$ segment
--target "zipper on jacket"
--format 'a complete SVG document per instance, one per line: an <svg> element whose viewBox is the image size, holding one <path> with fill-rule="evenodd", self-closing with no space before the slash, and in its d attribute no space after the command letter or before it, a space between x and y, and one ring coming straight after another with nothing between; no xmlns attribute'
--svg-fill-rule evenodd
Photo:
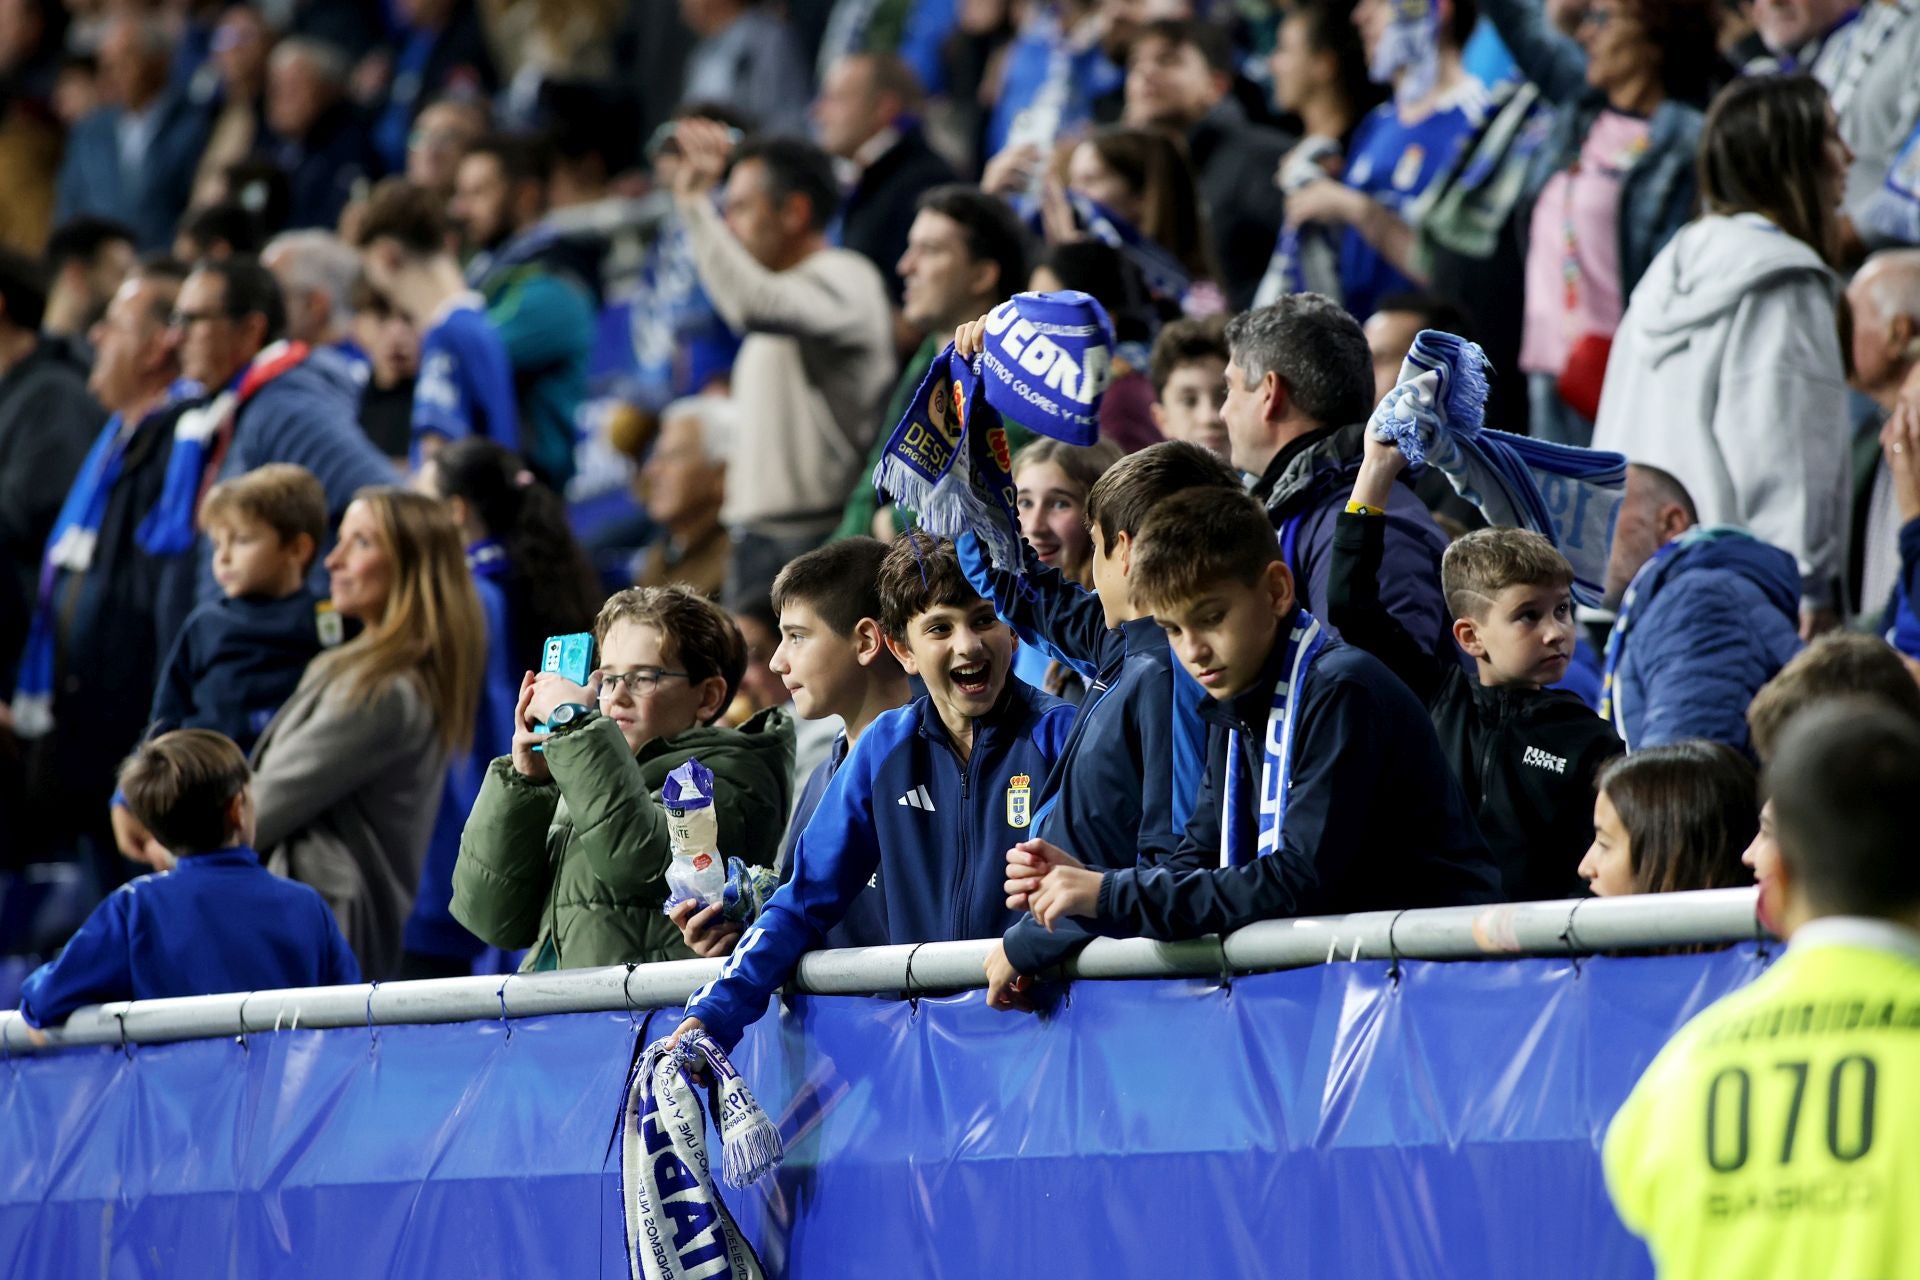
<svg viewBox="0 0 1920 1280"><path fill-rule="evenodd" d="M960 860L958 882L955 887L951 937L956 940L971 936L967 929L968 894L972 878L972 862L969 837L972 814L969 803L970 781L974 764L982 753L982 734L977 725L971 751L964 759L950 740L948 744L960 766L960 786L961 812L958 824Z"/></svg>

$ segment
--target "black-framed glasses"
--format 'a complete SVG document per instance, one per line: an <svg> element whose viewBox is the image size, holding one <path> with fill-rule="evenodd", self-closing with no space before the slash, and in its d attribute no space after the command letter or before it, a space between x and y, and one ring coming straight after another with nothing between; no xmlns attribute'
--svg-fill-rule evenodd
<svg viewBox="0 0 1920 1280"><path fill-rule="evenodd" d="M636 700L651 696L662 680L673 678L691 679L689 672L653 667L644 667L626 672L610 672L602 670L595 673L595 677L599 682L599 698L606 699L612 697L614 692L624 687L630 696Z"/></svg>

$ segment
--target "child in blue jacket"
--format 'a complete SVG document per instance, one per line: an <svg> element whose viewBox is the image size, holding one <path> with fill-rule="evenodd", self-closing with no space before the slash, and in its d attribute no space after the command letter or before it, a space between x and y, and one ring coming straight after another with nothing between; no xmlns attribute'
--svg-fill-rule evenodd
<svg viewBox="0 0 1920 1280"><path fill-rule="evenodd" d="M792 972L802 952L818 946L879 869L889 941L896 944L997 936L1013 921L1002 887L1005 849L1030 833L1041 787L1063 749L1075 708L1010 676L1015 637L967 581L952 545L915 530L897 539L879 568L878 589L887 644L906 671L924 681L928 694L874 719L835 774L795 848L793 878L779 890L741 940L718 977L693 995L680 1030L700 1026L729 1049Z"/></svg>
<svg viewBox="0 0 1920 1280"><path fill-rule="evenodd" d="M213 486L202 505L201 520L214 549L211 568L225 598L196 608L181 629L161 675L150 714L150 735L185 727L218 730L247 752L299 682L310 659L342 639L342 619L307 587L308 568L329 530L325 491L311 472L291 464L270 464Z"/></svg>
<svg viewBox="0 0 1920 1280"><path fill-rule="evenodd" d="M120 770L120 788L130 809L177 860L174 870L137 878L102 901L56 958L29 975L22 987L20 1012L31 1027L45 1027L87 1004L256 990L359 983L358 966L328 906L312 887L267 872L253 848L254 812L247 761L233 742L210 730L188 729L164 734L140 746Z"/></svg>

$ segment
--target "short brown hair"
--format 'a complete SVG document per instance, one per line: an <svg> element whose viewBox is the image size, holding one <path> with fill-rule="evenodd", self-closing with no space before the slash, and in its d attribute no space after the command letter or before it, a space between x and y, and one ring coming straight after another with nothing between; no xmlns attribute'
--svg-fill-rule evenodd
<svg viewBox="0 0 1920 1280"><path fill-rule="evenodd" d="M609 598L598 613L593 628L596 649L601 648L612 626L624 622L652 626L660 632L662 660L683 667L693 685L717 676L725 679L725 694L711 723L731 704L747 666L747 647L737 625L725 611L689 586L675 583L667 586L626 588Z"/></svg>
<svg viewBox="0 0 1920 1280"><path fill-rule="evenodd" d="M201 505L201 525L208 526L239 516L267 524L285 545L302 533L310 537L315 552L326 540L329 525L325 490L317 478L304 467L286 463L270 463L212 486Z"/></svg>
<svg viewBox="0 0 1920 1280"><path fill-rule="evenodd" d="M1156 398L1162 397L1173 374L1181 367L1207 359L1217 359L1224 364L1230 361L1230 352L1225 336L1226 318L1223 314L1199 319L1184 318L1170 322L1161 329L1152 346L1149 358L1149 371Z"/></svg>
<svg viewBox="0 0 1920 1280"><path fill-rule="evenodd" d="M877 579L890 548L877 538L860 536L838 540L795 558L783 568L773 583L770 600L777 616L788 604L805 603L838 635L848 638L862 619L880 619L882 612Z"/></svg>
<svg viewBox="0 0 1920 1280"><path fill-rule="evenodd" d="M119 768L118 783L130 811L151 831L158 842L178 857L224 848L235 833L228 824L227 809L248 784L252 775L245 756L233 741L213 729L184 729L162 734L136 748Z"/></svg>
<svg viewBox="0 0 1920 1280"><path fill-rule="evenodd" d="M419 258L429 258L448 250L449 223L440 197L426 188L396 176L375 184L356 230L355 246L365 247L382 238L394 239L408 255Z"/></svg>
<svg viewBox="0 0 1920 1280"><path fill-rule="evenodd" d="M1248 494L1211 487L1187 489L1159 503L1140 528L1132 554L1128 585L1136 602L1155 610L1192 600L1226 580L1251 587L1280 555L1278 541L1263 506Z"/></svg>
<svg viewBox="0 0 1920 1280"><path fill-rule="evenodd" d="M1533 531L1514 528L1489 528L1470 532L1450 544L1444 554L1441 567L1443 593L1452 616L1483 619L1498 593L1510 586L1547 587L1571 587L1574 575L1570 564L1549 539Z"/></svg>
<svg viewBox="0 0 1920 1280"><path fill-rule="evenodd" d="M1747 709L1746 718L1754 751L1764 763L1771 759L1782 730L1795 715L1819 701L1849 695L1863 695L1880 701L1920 723L1920 686L1896 651L1876 636L1856 633L1836 633L1820 637L1790 661L1758 691Z"/></svg>
<svg viewBox="0 0 1920 1280"><path fill-rule="evenodd" d="M889 636L902 641L913 618L931 609L946 606L966 607L982 599L962 571L953 543L944 539L937 539L918 529L898 535L879 567L877 582L881 624Z"/></svg>
<svg viewBox="0 0 1920 1280"><path fill-rule="evenodd" d="M1157 506L1176 494L1195 487L1243 491L1239 474L1216 454L1189 442L1166 440L1126 456L1104 473L1088 492L1084 512L1088 525L1099 530L1103 545L1111 547L1121 533L1138 539L1144 522Z"/></svg>

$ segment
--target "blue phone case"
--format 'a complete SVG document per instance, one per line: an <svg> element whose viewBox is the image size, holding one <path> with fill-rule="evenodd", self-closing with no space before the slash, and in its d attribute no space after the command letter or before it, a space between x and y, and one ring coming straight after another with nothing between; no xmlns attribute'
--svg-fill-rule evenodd
<svg viewBox="0 0 1920 1280"><path fill-rule="evenodd" d="M548 638L544 644L541 673L556 673L577 684L585 687L593 669L594 643L590 633L573 633ZM543 732L547 730L547 724L543 722L536 725L536 729ZM542 746L536 745L533 750L540 751Z"/></svg>

